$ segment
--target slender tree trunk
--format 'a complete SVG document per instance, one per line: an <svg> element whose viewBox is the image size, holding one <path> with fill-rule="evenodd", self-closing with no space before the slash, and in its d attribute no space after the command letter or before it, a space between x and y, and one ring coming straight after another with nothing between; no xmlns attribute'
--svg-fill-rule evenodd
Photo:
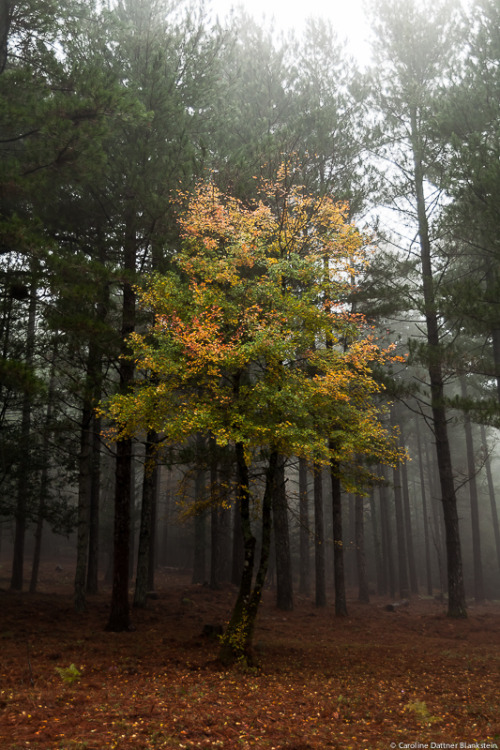
<svg viewBox="0 0 500 750"><path fill-rule="evenodd" d="M131 630L129 599L128 593L129 573L130 508L131 496L130 466L131 462L132 443L131 439L122 439L117 442L116 454L115 487L114 522L113 547L113 584L110 616L106 627L108 631L119 632Z"/></svg>
<svg viewBox="0 0 500 750"><path fill-rule="evenodd" d="M136 474L137 462L137 450L138 446L136 442L132 440L131 447L130 470L130 508L129 512L130 520L129 549L129 582L133 579L135 570L136 546L136 521L137 499Z"/></svg>
<svg viewBox="0 0 500 750"><path fill-rule="evenodd" d="M156 432L151 430L147 435L145 449L140 528L137 561L137 571L133 607L142 608L146 607L149 581L150 549L152 526L152 510L156 488L157 470L157 464L155 452L157 440Z"/></svg>
<svg viewBox="0 0 500 750"><path fill-rule="evenodd" d="M87 582L87 594L94 595L98 593L99 553L99 533L100 513L101 457L100 452L101 446L100 442L101 420L94 415L93 421L92 440L92 453L89 524L88 559Z"/></svg>
<svg viewBox="0 0 500 750"><path fill-rule="evenodd" d="M424 191L424 175L422 163L422 151L416 107L412 107L410 112L411 124L411 140L414 164L414 176L422 270L422 277L428 350L428 367L431 395L431 405L444 520L446 539L448 590L448 617L467 617L456 495L453 474L444 395L444 380L442 372L442 357L440 345L439 328L432 270L431 250Z"/></svg>
<svg viewBox="0 0 500 750"><path fill-rule="evenodd" d="M476 477L476 470L471 422L469 414L465 412L464 417L464 423L466 444L467 462L469 481L469 489L471 520L472 541L474 584L474 598L476 603L483 603L485 598L484 591L484 584L481 548L478 493ZM464 377L460 377L461 395L464 400L467 396L467 391Z"/></svg>
<svg viewBox="0 0 500 750"><path fill-rule="evenodd" d="M157 530L158 512L158 504L160 480L160 466L156 460L151 483L150 522L150 535L148 549L149 554L148 569L148 576L147 587L149 592L155 592L155 578L157 566L158 554L157 546L158 536Z"/></svg>
<svg viewBox="0 0 500 750"><path fill-rule="evenodd" d="M15 512L15 531L10 589L19 591L23 589L25 536L26 530L30 470L31 466L31 442L30 438L32 417L31 408L31 395L25 391L22 402L20 438L20 459L18 468L17 497ZM28 368L33 366L35 342L36 308L37 310L36 284L33 280L30 289L30 298L28 312L25 361Z"/></svg>
<svg viewBox="0 0 500 750"><path fill-rule="evenodd" d="M299 552L300 565L299 576L299 593L304 596L310 596L311 590L310 555L309 532L309 509L308 486L308 472L307 461L303 458L299 458L299 543L300 547Z"/></svg>
<svg viewBox="0 0 500 750"><path fill-rule="evenodd" d="M91 482L89 504L89 527L88 550L87 588L87 594L94 595L98 594L99 552L100 499L101 485L101 418L94 413L92 424L91 466ZM93 407L99 404L102 394L103 366L103 343L98 338L95 343L95 352L92 364L92 380L89 384L93 391ZM96 302L95 312L98 325L104 325L108 314L110 290L109 285L106 281L100 285L98 298ZM98 229L98 259L103 268L106 266L107 249L102 228Z"/></svg>
<svg viewBox="0 0 500 750"><path fill-rule="evenodd" d="M432 577L432 572L430 546L429 521L427 503L427 497L424 470L424 457L421 443L420 424L418 418L416 418L416 428L418 452L418 458L420 482L422 502L423 524L424 534L425 554L426 572L427 594L431 597L433 592Z"/></svg>
<svg viewBox="0 0 500 750"><path fill-rule="evenodd" d="M338 473L339 469L338 465L332 461L330 469L332 496L332 515L333 537L334 582L335 594L335 614L338 616L347 616L344 564L344 555L342 529L342 497L340 477Z"/></svg>
<svg viewBox="0 0 500 750"><path fill-rule="evenodd" d="M83 402L80 432L80 451L78 459L79 474L78 489L77 551L77 555L74 584L74 606L76 611L80 613L86 611L86 579L88 560L89 526L90 516L90 501L92 486L93 410L93 392L94 366L96 354L95 344L90 343L87 363L86 384Z"/></svg>
<svg viewBox="0 0 500 750"><path fill-rule="evenodd" d="M237 585L241 579L243 562L244 560L244 546L241 522L241 517L240 506L238 497L236 497L234 501L233 514L233 532L232 555L231 582L235 585Z"/></svg>
<svg viewBox="0 0 500 750"><path fill-rule="evenodd" d="M252 664L251 646L255 623L269 562L273 495L276 491L277 481L278 453L271 453L266 474L266 484L262 506L262 536L260 561L254 585L252 589L253 573L255 562L256 541L251 529L250 514L249 474L245 459L243 444L237 443L235 447L237 471L237 480L244 542L245 558L238 597L228 626L221 642L220 657L222 663L228 665L240 660Z"/></svg>
<svg viewBox="0 0 500 750"><path fill-rule="evenodd" d="M326 606L326 576L325 547L324 514L323 491L323 470L321 465L315 463L313 471L314 485L313 484L314 500L315 532L315 542L314 546L315 554L315 603L317 607L322 607Z"/></svg>
<svg viewBox="0 0 500 750"><path fill-rule="evenodd" d="M8 40L12 17L12 11L14 7L14 0L0 0L0 74L3 72L6 66L8 50Z"/></svg>
<svg viewBox="0 0 500 750"><path fill-rule="evenodd" d="M132 484L132 440L126 436L117 441L116 457L114 513L113 558L113 583L110 615L106 629L115 632L131 630L128 588L129 575ZM123 285L122 318L122 352L125 356L120 361L119 367L120 391L126 393L133 380L134 372L134 363L126 356L129 352L126 339L133 332L135 325L135 293L131 282L125 281ZM124 246L124 270L131 275L135 274L136 260L136 244L135 213L133 197L129 197L125 213L126 222Z"/></svg>
<svg viewBox="0 0 500 750"><path fill-rule="evenodd" d="M285 477L285 459L281 458L279 463L278 472L278 485L276 491L273 495L273 503L272 508L275 544L277 587L277 596L276 605L278 609L290 612L293 608L293 590L291 556L289 531L288 512Z"/></svg>
<svg viewBox="0 0 500 750"><path fill-rule="evenodd" d="M447 592L446 563L444 555L443 531L442 527L443 523L440 511L439 492L439 481L435 464L432 460L427 442L425 443L426 461L428 469L428 474L431 479L431 495L430 500L432 515L432 527L431 532L435 550L439 577L440 590L443 595Z"/></svg>
<svg viewBox="0 0 500 750"><path fill-rule="evenodd" d="M358 580L358 601L368 604L370 600L366 569L366 559L364 537L364 498L356 494L355 501L355 531L356 557Z"/></svg>

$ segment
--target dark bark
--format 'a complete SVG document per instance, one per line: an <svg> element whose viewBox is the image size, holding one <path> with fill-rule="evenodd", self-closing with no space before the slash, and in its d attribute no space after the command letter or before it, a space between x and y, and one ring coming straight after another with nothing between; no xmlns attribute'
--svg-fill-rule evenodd
<svg viewBox="0 0 500 750"><path fill-rule="evenodd" d="M135 569L136 545L136 510L137 506L136 485L136 465L137 459L136 452L137 446L134 440L131 444L130 473L130 511L129 509L130 521L129 548L129 581L133 580Z"/></svg>
<svg viewBox="0 0 500 750"><path fill-rule="evenodd" d="M254 584L252 589L253 572L255 563L256 541L251 529L250 516L249 476L244 453L244 446L239 442L235 447L237 472L237 480L245 556L239 592L230 621L221 642L220 659L226 666L240 660L252 664L252 641L255 623L269 562L271 536L273 495L276 491L277 481L278 453L271 453L266 474L266 483L261 512L262 522L262 537L260 561Z"/></svg>
<svg viewBox="0 0 500 750"><path fill-rule="evenodd" d="M300 562L299 577L299 593L304 596L310 596L311 589L310 554L309 529L309 508L308 485L308 471L307 462L304 458L299 458L299 558Z"/></svg>
<svg viewBox="0 0 500 750"><path fill-rule="evenodd" d="M114 515L113 551L113 578L111 608L109 619L106 627L107 631L118 632L131 630L130 614L128 590L129 574L130 506L131 490L130 471L132 444L131 439L122 439L117 442L116 453L115 482Z"/></svg>
<svg viewBox="0 0 500 750"><path fill-rule="evenodd" d="M231 581L234 585L238 585L241 579L244 556L244 547L241 523L241 516L239 504L239 499L235 497L233 509L233 529L232 552Z"/></svg>
<svg viewBox="0 0 500 750"><path fill-rule="evenodd" d="M366 559L364 537L364 498L361 496L355 496L355 532L356 558L358 581L358 601L368 604L370 600L366 569Z"/></svg>
<svg viewBox="0 0 500 750"><path fill-rule="evenodd" d="M10 30L12 19L12 10L14 6L14 0L0 0L0 74L4 72L7 61L9 32Z"/></svg>
<svg viewBox="0 0 500 750"><path fill-rule="evenodd" d="M293 589L292 572L287 500L285 478L285 460L281 458L278 470L278 486L276 491L273 495L273 503L272 507L275 547L277 587L277 594L276 605L278 609L290 612L293 608Z"/></svg>
<svg viewBox="0 0 500 750"><path fill-rule="evenodd" d="M424 468L424 457L421 444L420 423L416 418L417 449L418 453L417 458L419 467L420 485L421 491L424 538L427 594L431 596L433 592L431 556L430 549L429 516Z"/></svg>
<svg viewBox="0 0 500 750"><path fill-rule="evenodd" d="M314 547L315 555L315 603L317 607L321 607L326 606L326 574L324 516L323 491L323 471L321 465L315 463L314 470L314 491L315 541Z"/></svg>
<svg viewBox="0 0 500 750"><path fill-rule="evenodd" d="M101 428L101 420L94 415L93 424L91 477L89 520L88 558L87 581L87 594L94 595L98 593L99 553L99 528L100 518L101 452L100 436Z"/></svg>
<svg viewBox="0 0 500 750"><path fill-rule="evenodd" d="M335 614L338 616L347 616L344 564L344 555L342 525L342 495L338 464L332 460L330 468L331 485L332 495L332 517L333 539L334 580L335 598Z"/></svg>
<svg viewBox="0 0 500 750"><path fill-rule="evenodd" d="M157 529L157 514L160 478L160 466L155 461L154 472L151 483L150 516L150 530L148 550L149 555L148 568L148 576L147 587L149 592L155 592L155 576L158 556L157 551L157 542L158 538Z"/></svg>
<svg viewBox="0 0 500 750"><path fill-rule="evenodd" d="M149 569L151 560L150 548L153 525L152 513L157 485L157 474L158 470L155 452L157 440L156 432L148 431L145 449L140 526L137 560L137 570L133 606L140 608L146 607L150 580L150 573Z"/></svg>
<svg viewBox="0 0 500 750"><path fill-rule="evenodd" d="M446 541L448 590L448 615L454 617L466 617L467 615L456 496L447 426L447 419L444 395L444 383L437 311L431 260L431 246L426 209L424 190L424 176L421 137L419 129L417 108L412 106L410 110L411 144L413 156L415 193L417 208L418 228L421 256L422 281L428 350L428 369L430 384L432 417L444 520Z"/></svg>
<svg viewBox="0 0 500 750"><path fill-rule="evenodd" d="M435 463L431 459L428 443L425 443L426 461L428 469L428 474L431 479L431 499L430 497L432 525L431 533L434 545L439 576L440 590L443 595L447 592L446 561L444 551L445 545L443 541L443 523L440 503L439 480Z"/></svg>
<svg viewBox="0 0 500 750"><path fill-rule="evenodd" d="M106 630L115 632L131 630L128 588L130 557L130 546L132 487L132 440L126 436L117 441L115 477L113 555L113 582L110 614ZM134 374L134 363L128 356L127 337L133 332L135 325L135 294L131 281L125 281L123 285L122 316L122 356L119 366L120 391L126 393L132 383ZM124 270L132 278L135 273L136 261L136 246L135 213L132 195L126 207L124 250Z"/></svg>
<svg viewBox="0 0 500 750"><path fill-rule="evenodd" d="M87 593L93 595L98 594L99 552L100 498L101 484L101 419L94 412L92 426L91 465L91 477L89 505L88 558L87 581ZM93 353L88 382L89 389L92 389L92 399L94 408L99 404L102 394L104 342L99 338L89 344L93 349ZM98 326L104 325L107 317L109 306L110 289L105 276L99 287L95 311ZM108 250L104 239L102 229L98 228L98 260L104 269Z"/></svg>

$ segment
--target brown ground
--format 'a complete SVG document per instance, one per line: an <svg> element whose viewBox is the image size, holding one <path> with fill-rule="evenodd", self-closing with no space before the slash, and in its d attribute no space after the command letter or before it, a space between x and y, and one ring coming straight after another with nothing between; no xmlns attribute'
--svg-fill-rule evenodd
<svg viewBox="0 0 500 750"><path fill-rule="evenodd" d="M318 611L310 601L298 601L292 614L275 610L272 593L267 591L255 638L260 669L224 671L216 665L217 640L200 636L204 624L224 623L230 612L236 591L230 587L218 592L190 584L188 576L165 574L160 580L158 601L151 601L147 610L132 613L137 631L125 634L105 633L109 592L91 600L88 614L78 617L72 610L70 575L55 585L46 567L39 595L7 593L5 580L0 581L0 707L0 749L41 748L53 750L187 748L289 750L423 748L500 748L500 604L471 608L467 621L452 621L445 616L443 605L429 600L412 600L410 607L387 613L381 600L365 606L350 601L348 619L335 619L331 606ZM64 670L74 664L81 674L73 683Z"/></svg>

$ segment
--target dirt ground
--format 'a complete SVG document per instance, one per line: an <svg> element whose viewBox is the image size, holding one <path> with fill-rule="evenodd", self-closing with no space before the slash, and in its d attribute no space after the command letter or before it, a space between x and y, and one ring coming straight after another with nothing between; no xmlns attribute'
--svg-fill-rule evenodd
<svg viewBox="0 0 500 750"><path fill-rule="evenodd" d="M273 592L266 592L254 641L259 668L223 670L216 663L218 639L202 636L202 627L226 622L237 591L229 586L218 592L190 584L189 576L165 570L159 578L158 600L151 600L146 610L132 612L136 632L119 634L105 633L110 591L90 599L88 614L77 616L72 607L70 573L45 566L38 595L8 593L8 580L0 579L0 749L5 750L35 749L66 750L217 748L228 750L259 748L263 750L373 750L395 748L500 748L500 603L470 608L468 620L456 621L446 618L444 605L429 599L412 599L410 605L391 612L385 610L386 600L375 599L369 606L350 601L348 619L335 618L332 605L320 610L310 601L298 599L294 611L286 614L275 609Z"/></svg>

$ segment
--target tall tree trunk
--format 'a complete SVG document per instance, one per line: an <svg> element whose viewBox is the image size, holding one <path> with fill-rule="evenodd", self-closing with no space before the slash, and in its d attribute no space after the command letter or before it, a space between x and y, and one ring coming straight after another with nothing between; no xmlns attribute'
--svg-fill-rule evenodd
<svg viewBox="0 0 500 750"><path fill-rule="evenodd" d="M130 470L130 507L129 512L130 522L129 545L129 581L133 580L135 569L136 545L136 521L137 499L136 474L137 464L137 450L138 446L136 442L132 440L131 447Z"/></svg>
<svg viewBox="0 0 500 750"><path fill-rule="evenodd" d="M12 19L12 13L14 6L14 0L0 0L0 75L4 71L7 62L8 48L8 40Z"/></svg>
<svg viewBox="0 0 500 750"><path fill-rule="evenodd" d="M157 433L151 429L147 435L145 448L140 525L137 564L137 569L133 607L144 608L147 603L147 596L149 583L150 549L152 526L152 512L157 483L157 462L155 452L157 440Z"/></svg>
<svg viewBox="0 0 500 750"><path fill-rule="evenodd" d="M276 606L281 610L290 612L293 608L293 589L292 572L287 500L285 478L285 459L281 458L279 463L278 474L278 485L276 491L273 495L273 503L272 508L275 544L277 587L277 597Z"/></svg>
<svg viewBox="0 0 500 750"><path fill-rule="evenodd" d="M355 531L356 559L358 579L358 601L368 604L370 600L366 569L366 559L364 537L364 498L356 494L355 501Z"/></svg>
<svg viewBox="0 0 500 750"><path fill-rule="evenodd" d="M128 591L129 573L130 508L131 496L131 479L130 474L132 443L131 439L123 438L117 442L116 453L115 486L113 549L113 575L111 609L106 629L113 632L119 632L131 630L129 599Z"/></svg>
<svg viewBox="0 0 500 750"><path fill-rule="evenodd" d="M443 595L447 592L446 562L444 553L445 545L443 541L443 523L439 498L439 481L435 464L431 459L428 443L425 443L426 462L428 469L428 475L431 479L431 490L430 497L432 525L431 532L435 550L439 577L440 590Z"/></svg>
<svg viewBox="0 0 500 750"><path fill-rule="evenodd" d="M94 384L96 360L100 359L94 342L90 341L86 369L86 380L83 401L80 431L80 450L78 458L79 477L78 484L77 552L77 556L74 583L74 606L76 611L80 613L86 611L86 580L88 560L89 527L90 517L90 501L92 489L93 438Z"/></svg>
<svg viewBox="0 0 500 750"><path fill-rule="evenodd" d="M424 176L422 156L423 149L418 124L418 115L416 107L412 106L410 110L412 151L413 155L415 192L418 218L418 228L421 256L422 280L428 351L428 367L431 395L431 405L439 476L446 538L448 590L448 616L459 617L467 616L457 505L447 425L447 419L444 395L444 383L437 311L432 270L430 238L427 217L424 190Z"/></svg>
<svg viewBox="0 0 500 750"><path fill-rule="evenodd" d="M149 555L148 568L148 574L147 587L149 592L155 592L155 579L158 555L157 545L158 537L157 528L158 504L160 481L160 466L156 460L151 481L150 518L150 530L148 550Z"/></svg>
<svg viewBox="0 0 500 750"><path fill-rule="evenodd" d="M299 458L299 558L300 562L299 575L299 593L304 596L310 596L311 590L310 555L309 532L309 509L308 486L308 470L307 461L303 458Z"/></svg>
<svg viewBox="0 0 500 750"><path fill-rule="evenodd" d="M342 495L338 464L332 460L330 468L332 499L333 554L334 568L335 612L336 616L347 616L344 564L344 554L342 528Z"/></svg>
<svg viewBox="0 0 500 750"><path fill-rule="evenodd" d="M31 406L31 396L26 390L22 402L20 440L20 458L18 467L17 496L15 512L15 530L10 589L19 591L23 589L24 566L24 554L30 469L31 465L31 442L30 438L32 417ZM35 334L37 299L36 294L36 283L33 279L30 288L30 295L27 326L25 362L28 369L33 366L35 342Z"/></svg>
<svg viewBox="0 0 500 750"><path fill-rule="evenodd" d="M110 614L106 629L115 632L126 631L131 629L128 589L129 573L129 552L131 521L132 440L126 436L117 441L116 457L114 511L113 556L113 582ZM119 381L120 391L126 393L133 380L134 372L134 363L127 357L129 353L127 338L133 331L135 326L135 294L131 281L125 281L123 285L122 318L122 357L119 364ZM132 277L135 273L136 263L136 238L134 201L131 195L127 200L125 215L126 222L124 244L124 271Z"/></svg>
<svg viewBox="0 0 500 750"><path fill-rule="evenodd" d="M87 593L95 596L98 592L99 553L100 500L101 484L101 418L94 413L92 424L91 466L91 480L89 504L88 562L87 575ZM94 357L92 363L92 375L93 381L88 382L93 392L93 405L96 406L100 402L102 394L103 366L103 344L102 340L96 340ZM110 290L109 284L105 281L99 285L95 311L98 326L104 325L108 314ZM103 229L98 228L98 260L104 269L108 249L105 242Z"/></svg>
<svg viewBox="0 0 500 750"><path fill-rule="evenodd" d="M99 553L100 496L101 482L101 443L100 439L101 425L101 420L94 415L93 421L92 438L92 456L89 521L88 561L87 578L87 594L94 595L98 593Z"/></svg>
<svg viewBox="0 0 500 750"><path fill-rule="evenodd" d="M433 592L431 559L430 548L429 519L428 512L426 487L424 469L424 457L422 449L420 429L420 423L418 418L415 419L416 426L419 473L421 491L424 536L427 594L431 597Z"/></svg>
<svg viewBox="0 0 500 750"><path fill-rule="evenodd" d="M313 484L314 501L315 533L314 537L315 541L314 545L315 557L315 603L317 607L321 607L326 606L326 574L324 516L323 489L323 470L321 465L315 464L313 470L314 486Z"/></svg>
<svg viewBox="0 0 500 750"><path fill-rule="evenodd" d="M474 598L476 603L483 603L485 598L484 591L484 583L481 548L478 493L476 477L476 470L472 430L471 422L469 414L465 412L464 420L469 486L471 521L473 562L474 584ZM467 390L464 376L460 377L461 394L464 401L467 396Z"/></svg>

